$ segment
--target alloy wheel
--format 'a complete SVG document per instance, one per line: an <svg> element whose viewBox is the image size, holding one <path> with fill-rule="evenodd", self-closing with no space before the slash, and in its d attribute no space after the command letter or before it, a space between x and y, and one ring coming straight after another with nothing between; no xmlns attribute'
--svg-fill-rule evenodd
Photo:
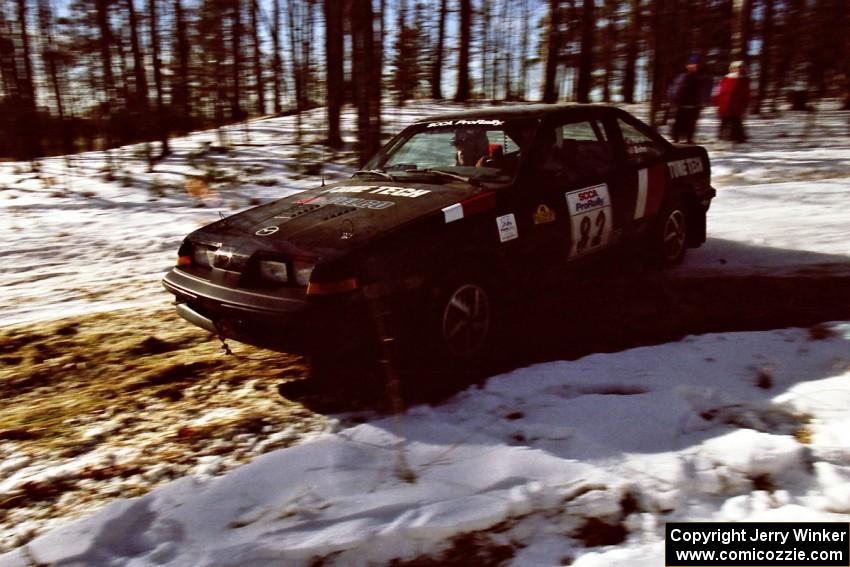
<svg viewBox="0 0 850 567"><path fill-rule="evenodd" d="M442 316L442 334L444 343L449 353L458 358L471 358L478 354L486 342L490 328L492 316L490 302L486 289L476 284L465 284L456 288L445 303Z"/></svg>

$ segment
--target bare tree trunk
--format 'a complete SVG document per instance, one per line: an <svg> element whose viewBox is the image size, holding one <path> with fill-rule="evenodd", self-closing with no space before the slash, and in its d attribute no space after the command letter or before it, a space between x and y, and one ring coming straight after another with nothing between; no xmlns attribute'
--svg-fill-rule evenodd
<svg viewBox="0 0 850 567"><path fill-rule="evenodd" d="M190 50L187 32L187 25L185 11L180 0L174 0L174 11L176 34L176 47L177 73L172 82L174 107L180 115L178 127L181 132L185 132L189 130L192 120L192 105L189 86L190 82Z"/></svg>
<svg viewBox="0 0 850 567"><path fill-rule="evenodd" d="M96 10L96 19L99 32L98 39L102 70L102 87L105 97L103 104L103 112L106 116L106 126L104 135L108 148L112 142L112 115L116 96L114 79L112 69L112 56L111 52L112 34L109 23L109 0L96 0L95 4Z"/></svg>
<svg viewBox="0 0 850 567"><path fill-rule="evenodd" d="M375 114L375 110L380 111L380 106L375 104L374 95L375 89L373 84L375 73L374 64L376 52L374 42L374 17L371 0L353 0L351 11L351 18L353 53L353 77L355 84L356 101L358 109L358 145L359 161L362 166L378 150L376 142L380 140L380 116ZM374 131L377 125L378 131L377 138Z"/></svg>
<svg viewBox="0 0 850 567"><path fill-rule="evenodd" d="M327 68L326 89L328 125L327 145L333 148L342 148L342 141L340 133L340 117L344 87L343 43L344 39L342 6L333 0L324 0L323 4L326 26L326 62Z"/></svg>
<svg viewBox="0 0 850 567"><path fill-rule="evenodd" d="M131 49L133 58L134 82L133 97L139 111L143 113L147 113L148 101L146 74L143 56L139 42L138 29L138 25L134 3L134 0L126 0L130 30Z"/></svg>
<svg viewBox="0 0 850 567"><path fill-rule="evenodd" d="M520 51L521 57L520 71L521 75L520 82L519 95L522 100L527 100L528 96L529 52L529 42L531 13L529 5L529 0L523 0L522 7L522 31Z"/></svg>
<svg viewBox="0 0 850 567"><path fill-rule="evenodd" d="M611 98L611 84L613 83L614 65L615 58L614 51L617 44L616 12L617 6L613 0L605 0L604 6L606 25L602 52L602 56L605 67L605 72L603 86L603 102L610 102Z"/></svg>
<svg viewBox="0 0 850 567"><path fill-rule="evenodd" d="M382 144L382 131L381 108L383 89L383 75L384 53L383 42L386 32L385 24L386 12L385 0L380 0L379 8L381 12L376 16L372 11L369 27L372 32L372 44L374 63L369 83L370 105L370 130L369 149L370 157L379 151ZM377 30L375 21L377 18ZM371 1L369 5L371 10Z"/></svg>
<svg viewBox="0 0 850 567"><path fill-rule="evenodd" d="M454 100L457 102L465 102L469 99L470 95L469 62L472 19L472 11L471 0L460 0L460 39L457 80L457 88Z"/></svg>
<svg viewBox="0 0 850 567"><path fill-rule="evenodd" d="M59 69L57 61L59 54L54 38L53 27L53 14L49 2L45 0L38 0L39 26L43 41L42 58L45 64L56 104L63 150L67 153L73 152L73 142L67 127L65 113L65 107L62 94L62 86L59 76Z"/></svg>
<svg viewBox="0 0 850 567"><path fill-rule="evenodd" d="M634 103L634 96L636 80L636 67L639 48L641 21L641 0L631 0L631 6L626 49L625 64L623 82L623 98L625 103Z"/></svg>
<svg viewBox="0 0 850 567"><path fill-rule="evenodd" d="M151 44L157 108L156 115L157 127L161 143L161 158L170 154L170 150L168 138L168 129L165 123L163 96L163 84L160 55L157 12L157 0L149 0L149 8Z"/></svg>
<svg viewBox="0 0 850 567"><path fill-rule="evenodd" d="M18 10L18 19L23 61L23 75L19 77L19 84L18 91L21 96L22 108L21 119L27 126L20 131L24 142L25 159L32 160L40 156L43 152L41 141L40 121L37 111L37 102L34 82L26 0L18 0L17 6ZM32 166L35 170L35 162Z"/></svg>
<svg viewBox="0 0 850 567"><path fill-rule="evenodd" d="M481 96L485 98L488 88L488 57L490 57L488 49L490 43L488 33L490 23L489 2L482 2L481 6L480 29L480 33L481 41L479 54L480 60L479 64L481 72L480 80Z"/></svg>
<svg viewBox="0 0 850 567"><path fill-rule="evenodd" d="M655 126L659 123L658 114L665 99L666 88L669 81L670 71L670 66L667 42L668 38L665 32L669 27L668 0L654 0L653 13L653 32L654 42L652 70L652 88L650 110L650 125Z"/></svg>
<svg viewBox="0 0 850 567"><path fill-rule="evenodd" d="M844 100L842 106L843 110L850 110L850 34L843 34L842 51L843 70L844 78ZM844 23L842 25L844 30L850 29L850 6L845 2L841 4L842 15L839 21ZM848 128L850 128L850 116L848 116ZM850 135L850 129L847 134Z"/></svg>
<svg viewBox="0 0 850 567"><path fill-rule="evenodd" d="M752 4L752 0L733 0L732 33L732 50L734 58L748 63L749 42L751 38Z"/></svg>
<svg viewBox="0 0 850 567"><path fill-rule="evenodd" d="M300 26L296 27L296 21L295 8L299 0L289 0L288 7L289 36L290 42L291 64L292 75L295 93L296 111L300 114L303 109L303 100L302 65L297 48L298 40L296 33Z"/></svg>
<svg viewBox="0 0 850 567"><path fill-rule="evenodd" d="M783 8L783 14L781 32L781 37L779 43L780 49L780 60L777 67L776 80L776 91L772 105L775 112L778 103L778 99L786 88L790 86L796 87L793 83L798 78L797 64L800 53L798 46L801 40L800 23L803 19L803 0L791 0L781 4Z"/></svg>
<svg viewBox="0 0 850 567"><path fill-rule="evenodd" d="M27 0L18 0L18 14L22 51L22 56L24 68L24 74L21 78L21 92L34 112L37 105L34 84L34 80L29 33L27 10Z"/></svg>
<svg viewBox="0 0 850 567"><path fill-rule="evenodd" d="M499 57L500 53L505 54L505 58L509 57L510 49L505 45L506 29L508 25L507 15L508 5L508 0L502 0L501 11L496 26L494 34L493 42L496 47L495 52L491 58L492 72L491 85L492 93L491 98L495 101L498 97L498 89L502 79L500 73L504 72L505 76L505 97L510 96L510 82L508 70L508 65Z"/></svg>
<svg viewBox="0 0 850 567"><path fill-rule="evenodd" d="M548 103L553 103L558 100L557 77L557 71L559 62L560 48L560 4L559 0L550 0L549 7L549 25L544 79L543 102Z"/></svg>
<svg viewBox="0 0 850 567"><path fill-rule="evenodd" d="M314 83L312 75L312 52L311 52L313 28L313 0L307 0L304 10L302 19L301 44L302 78L302 93L305 99L304 108L311 106L312 96L312 91Z"/></svg>
<svg viewBox="0 0 850 567"><path fill-rule="evenodd" d="M398 105L402 106L408 97L407 89L409 69L408 51L409 47L407 40L407 6L405 0L399 0L396 9L398 18L397 23L396 67L395 71L394 82Z"/></svg>
<svg viewBox="0 0 850 567"><path fill-rule="evenodd" d="M584 0L582 11L582 34L581 49L579 61L577 93L577 101L580 103L586 103L590 101L590 91L592 87L592 75L594 59L593 57L595 26L595 0Z"/></svg>
<svg viewBox="0 0 850 567"><path fill-rule="evenodd" d="M13 39L11 31L7 25L4 15L3 10L0 10L0 75L6 96L13 100L18 98L22 95L19 91L19 81L17 65L17 52L16 45Z"/></svg>
<svg viewBox="0 0 850 567"><path fill-rule="evenodd" d="M258 115L265 115L265 99L263 75L262 60L262 55L258 25L257 10L257 0L250 0L250 14L252 34L253 57L253 61L255 80L256 107Z"/></svg>
<svg viewBox="0 0 850 567"><path fill-rule="evenodd" d="M442 73L447 13L447 0L440 0L440 6L437 42L431 70L431 97L435 100L439 100L443 98L442 91Z"/></svg>
<svg viewBox="0 0 850 567"><path fill-rule="evenodd" d="M111 51L112 35L109 22L108 8L109 4L108 0L96 0L96 15L99 32L98 42L100 50L102 71L103 75L102 84L103 90L106 96L106 104L109 105L113 102L115 97L114 80L112 70L112 60Z"/></svg>
<svg viewBox="0 0 850 567"><path fill-rule="evenodd" d="M511 12L511 5L508 0L504 0L502 21L503 23L501 28L502 32L501 43L504 55L503 65L504 79L504 98L511 101L514 97L513 75L512 73L513 67L513 60L512 55L514 51L514 47L511 43L510 25L513 20Z"/></svg>
<svg viewBox="0 0 850 567"><path fill-rule="evenodd" d="M774 0L763 0L764 4L764 12L762 21L761 46L760 57L759 61L760 73L756 99L753 106L753 112L757 114L761 112L771 80L771 74L773 70L773 60L772 56L773 46L773 38Z"/></svg>
<svg viewBox="0 0 850 567"><path fill-rule="evenodd" d="M241 68L242 64L241 49L242 28L241 17L241 0L229 0L232 2L231 19L232 26L231 26L232 84L231 113L231 118L236 121L240 121L244 118L244 114L241 108Z"/></svg>
<svg viewBox="0 0 850 567"><path fill-rule="evenodd" d="M273 28L272 32L273 50L273 81L274 103L274 112L279 115L282 111L282 105L281 101L282 93L281 84L282 68L282 64L280 52L281 47L280 43L281 11L280 0L273 0Z"/></svg>

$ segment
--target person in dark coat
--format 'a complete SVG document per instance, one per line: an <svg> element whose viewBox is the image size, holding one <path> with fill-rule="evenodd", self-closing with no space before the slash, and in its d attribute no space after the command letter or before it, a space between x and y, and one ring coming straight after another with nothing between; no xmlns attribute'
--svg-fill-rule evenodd
<svg viewBox="0 0 850 567"><path fill-rule="evenodd" d="M729 72L720 82L716 97L716 102L718 110L718 116L721 122L719 136L720 140L730 140L734 142L745 142L747 138L743 123L743 118L750 102L750 85L743 61L735 61L730 64Z"/></svg>
<svg viewBox="0 0 850 567"><path fill-rule="evenodd" d="M691 55L688 60L685 72L675 79L670 94L671 101L676 108L676 112L672 132L673 141L678 142L683 139L690 144L694 143L694 136L702 105L702 90L703 82L699 72L699 56Z"/></svg>

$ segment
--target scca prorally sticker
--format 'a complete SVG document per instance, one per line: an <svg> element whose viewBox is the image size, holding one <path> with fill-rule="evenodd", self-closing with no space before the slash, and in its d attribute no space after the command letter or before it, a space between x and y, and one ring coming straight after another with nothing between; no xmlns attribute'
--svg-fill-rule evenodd
<svg viewBox="0 0 850 567"><path fill-rule="evenodd" d="M500 242L504 243L518 238L518 231L514 214L513 213L502 216L496 218L497 225L499 233Z"/></svg>
<svg viewBox="0 0 850 567"><path fill-rule="evenodd" d="M388 186L344 186L326 190L325 193L364 193L386 195L412 198L416 198L430 193L430 190Z"/></svg>
<svg viewBox="0 0 850 567"><path fill-rule="evenodd" d="M574 258L593 252L608 245L611 239L612 209L607 184L602 184L570 192L565 195L570 216L571 232L572 239L569 257Z"/></svg>
<svg viewBox="0 0 850 567"><path fill-rule="evenodd" d="M505 123L503 120L493 119L479 119L469 120L461 119L459 120L449 120L429 123L426 128L457 126L501 126Z"/></svg>

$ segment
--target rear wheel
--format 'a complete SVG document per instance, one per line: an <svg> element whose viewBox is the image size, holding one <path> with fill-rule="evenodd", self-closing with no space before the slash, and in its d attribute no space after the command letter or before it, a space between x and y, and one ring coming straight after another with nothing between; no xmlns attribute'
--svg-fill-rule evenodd
<svg viewBox="0 0 850 567"><path fill-rule="evenodd" d="M674 202L664 208L656 226L650 237L650 251L655 262L663 267L676 265L682 261L687 249L688 227L688 219L683 206L678 202Z"/></svg>

